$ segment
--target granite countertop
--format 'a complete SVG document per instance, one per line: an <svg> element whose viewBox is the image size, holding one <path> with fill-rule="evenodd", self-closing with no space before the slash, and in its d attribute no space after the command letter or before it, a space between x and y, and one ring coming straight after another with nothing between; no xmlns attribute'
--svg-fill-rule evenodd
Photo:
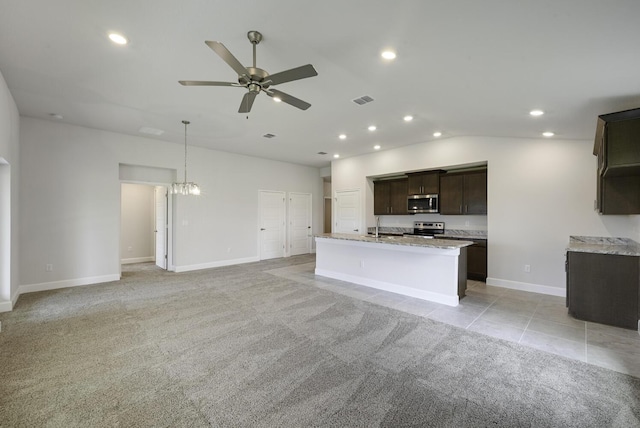
<svg viewBox="0 0 640 428"><path fill-rule="evenodd" d="M569 244L566 251L617 255L636 256L640 256L640 244L633 240L628 238L594 237L576 236L570 236Z"/></svg>
<svg viewBox="0 0 640 428"><path fill-rule="evenodd" d="M423 247L445 249L457 249L473 245L472 241L439 239L430 239L421 237L405 236L382 236L378 238L370 235L342 234L329 233L316 235L317 238L324 238L362 242L377 243L406 246Z"/></svg>

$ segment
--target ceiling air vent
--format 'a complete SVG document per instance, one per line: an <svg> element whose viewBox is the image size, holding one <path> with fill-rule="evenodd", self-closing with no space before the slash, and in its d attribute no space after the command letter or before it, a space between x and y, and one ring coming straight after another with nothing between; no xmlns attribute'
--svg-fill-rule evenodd
<svg viewBox="0 0 640 428"><path fill-rule="evenodd" d="M374 101L372 100L374 99L369 96L365 95L365 96L360 97L353 100L352 101L359 105L363 105L367 103Z"/></svg>
<svg viewBox="0 0 640 428"><path fill-rule="evenodd" d="M274 138L275 136L275 134L267 133L268 134L264 134L263 137L268 138Z"/></svg>

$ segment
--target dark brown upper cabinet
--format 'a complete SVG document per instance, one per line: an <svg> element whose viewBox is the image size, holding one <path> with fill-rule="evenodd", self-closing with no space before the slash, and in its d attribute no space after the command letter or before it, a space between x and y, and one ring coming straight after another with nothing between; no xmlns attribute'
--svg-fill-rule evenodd
<svg viewBox="0 0 640 428"><path fill-rule="evenodd" d="M408 180L405 178L398 179L374 181L374 215L404 215L408 214L407 207L407 188Z"/></svg>
<svg viewBox="0 0 640 428"><path fill-rule="evenodd" d="M470 171L458 173L449 173L440 175L440 214L447 215L487 215L487 171L485 170Z"/></svg>
<svg viewBox="0 0 640 428"><path fill-rule="evenodd" d="M594 148L594 154L598 159L597 194L596 207L597 211L603 214L640 214L640 160L640 108L621 112L602 115L598 118Z"/></svg>
<svg viewBox="0 0 640 428"><path fill-rule="evenodd" d="M414 195L437 194L439 193L440 184L439 183L440 171L427 171L429 172L408 173L408 195Z"/></svg>

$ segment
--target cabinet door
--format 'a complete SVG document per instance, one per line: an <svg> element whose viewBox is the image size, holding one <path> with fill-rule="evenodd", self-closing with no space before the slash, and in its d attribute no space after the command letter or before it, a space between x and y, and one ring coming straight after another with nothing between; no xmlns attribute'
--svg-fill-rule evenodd
<svg viewBox="0 0 640 428"><path fill-rule="evenodd" d="M485 214L487 213L487 175L486 171L476 172L464 174L464 187L463 191L464 199L464 207L463 212L470 215Z"/></svg>
<svg viewBox="0 0 640 428"><path fill-rule="evenodd" d="M390 190L390 185L389 181L379 181L374 183L374 215L384 215L389 214L390 208L389 200Z"/></svg>
<svg viewBox="0 0 640 428"><path fill-rule="evenodd" d="M397 215L404 215L408 214L408 201L407 197L408 179L401 179L399 180L390 181L390 192L389 196L390 206L390 214Z"/></svg>
<svg viewBox="0 0 640 428"><path fill-rule="evenodd" d="M467 247L467 255L468 259L467 264L467 277L470 279L486 281L487 273L487 251L485 242L476 242L474 245Z"/></svg>
<svg viewBox="0 0 640 428"><path fill-rule="evenodd" d="M422 194L422 178L420 174L408 174L408 186L407 195L415 195Z"/></svg>
<svg viewBox="0 0 640 428"><path fill-rule="evenodd" d="M573 252L567 252L568 302L569 314L578 319L637 330L639 312L640 264L639 257L619 255Z"/></svg>
<svg viewBox="0 0 640 428"><path fill-rule="evenodd" d="M445 174L440 177L440 194L439 198L440 204L440 213L446 215L455 215L463 213L463 175L458 174L452 175Z"/></svg>
<svg viewBox="0 0 640 428"><path fill-rule="evenodd" d="M439 194L439 181L440 171L431 171L429 172L416 173L408 174L408 195L425 194Z"/></svg>
<svg viewBox="0 0 640 428"><path fill-rule="evenodd" d="M440 172L430 172L422 175L422 182L423 190L424 194L438 194L440 186L439 181Z"/></svg>

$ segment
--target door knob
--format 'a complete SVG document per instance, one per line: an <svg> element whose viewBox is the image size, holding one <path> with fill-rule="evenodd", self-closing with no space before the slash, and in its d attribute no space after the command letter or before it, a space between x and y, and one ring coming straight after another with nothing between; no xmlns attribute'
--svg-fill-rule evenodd
<svg viewBox="0 0 640 428"><path fill-rule="evenodd" d="M264 228L259 229L262 231L267 230Z"/></svg>

